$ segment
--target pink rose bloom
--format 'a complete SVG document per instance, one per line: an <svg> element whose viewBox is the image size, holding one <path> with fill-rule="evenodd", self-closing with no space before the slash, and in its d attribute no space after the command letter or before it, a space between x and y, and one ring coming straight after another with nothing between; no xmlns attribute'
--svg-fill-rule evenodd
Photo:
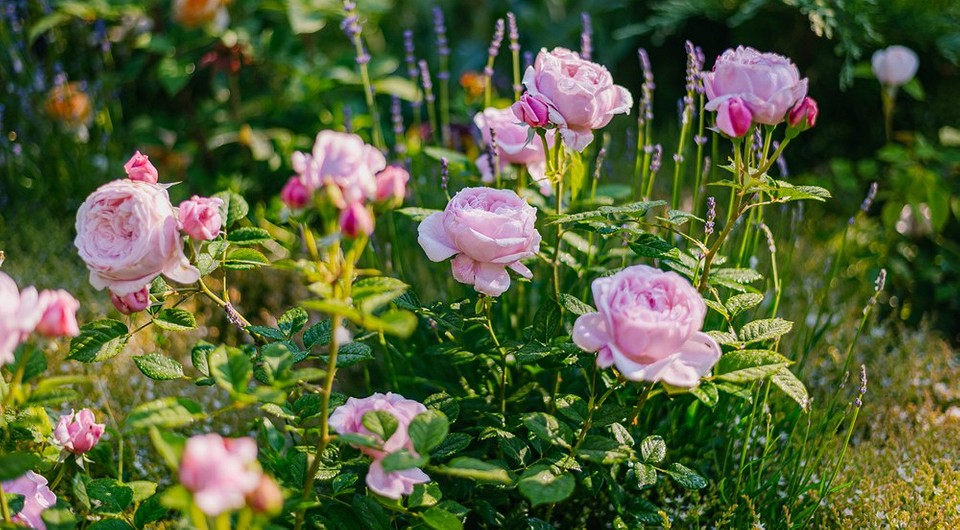
<svg viewBox="0 0 960 530"><path fill-rule="evenodd" d="M124 166L124 170L131 180L153 183L157 183L159 177L157 170L149 160L148 156L142 154L137 150Z"/></svg>
<svg viewBox="0 0 960 530"><path fill-rule="evenodd" d="M294 176L289 179L280 192L280 200L291 209L299 209L309 204L313 193L303 184L298 176Z"/></svg>
<svg viewBox="0 0 960 530"><path fill-rule="evenodd" d="M87 198L78 211L76 223L77 234L74 243L90 272L90 282L97 289L108 288L118 296L123 296L140 290L161 274L174 281L186 284L196 282L200 276L199 271L190 264L183 251L183 242L178 227L177 215L164 188L158 185L140 181L116 180L100 187Z"/></svg>
<svg viewBox="0 0 960 530"><path fill-rule="evenodd" d="M539 184L544 195L550 195L552 185L546 177L546 159L544 154L543 143L539 136L535 135L527 142L529 127L519 122L511 109L498 109L490 107L474 116L474 122L480 132L484 144L489 146L492 140L490 130L494 130L501 172L511 164L524 164L534 182ZM489 154L484 153L476 161L484 182L491 183L494 179L494 170ZM555 130L547 130L547 140L551 146L554 140Z"/></svg>
<svg viewBox="0 0 960 530"><path fill-rule="evenodd" d="M42 512L56 504L57 498L47 485L47 480L42 476L32 471L27 471L23 476L11 481L6 481L2 483L4 493L21 495L25 497L22 509L11 518L14 523L23 524L31 528L46 530L45 525L41 517Z"/></svg>
<svg viewBox="0 0 960 530"><path fill-rule="evenodd" d="M179 476L181 484L193 493L194 502L204 514L214 516L243 507L246 503L245 496L255 490L259 485L262 473L257 462L257 448L255 440L248 437L232 439L224 438L217 434L208 434L191 437L187 440L180 463Z"/></svg>
<svg viewBox="0 0 960 530"><path fill-rule="evenodd" d="M373 233L375 222L372 214L361 202L355 202L348 205L340 214L339 221L341 233L349 237L356 237L361 233L368 236Z"/></svg>
<svg viewBox="0 0 960 530"><path fill-rule="evenodd" d="M537 211L513 191L479 187L462 189L449 202L443 212L436 212L422 221L418 228L418 241L430 260L437 262L456 256L452 262L453 277L459 282L473 285L477 291L492 296L499 296L510 286L510 278L505 269L509 268L529 279L533 274L520 260L534 256L539 250L541 237L535 226Z"/></svg>
<svg viewBox="0 0 960 530"><path fill-rule="evenodd" d="M593 139L592 131L606 126L616 114L629 113L633 103L631 93L622 86L613 84L612 76L603 66L580 58L577 53L559 47L549 52L545 49L541 50L532 66L528 67L522 80L528 94L549 107L549 121L558 126L565 145L576 151L582 151Z"/></svg>
<svg viewBox="0 0 960 530"><path fill-rule="evenodd" d="M919 64L918 56L915 52L905 46L895 45L882 50L875 51L871 60L872 71L881 84L891 87L899 87L909 82L916 74Z"/></svg>
<svg viewBox="0 0 960 530"><path fill-rule="evenodd" d="M62 290L43 290L39 296L39 304L43 311L41 319L35 328L39 334L49 337L74 337L79 335L79 328L76 318L76 312L80 308L80 304L69 292Z"/></svg>
<svg viewBox="0 0 960 530"><path fill-rule="evenodd" d="M95 416L90 409L85 408L75 414L72 410L70 415L61 416L53 433L54 440L67 451L79 455L90 451L97 443L104 432L106 425L95 423Z"/></svg>
<svg viewBox="0 0 960 530"><path fill-rule="evenodd" d="M220 210L224 203L221 198L207 198L194 195L190 200L181 202L179 206L178 217L182 230L194 240L199 241L212 240L218 236L223 225L223 221Z"/></svg>
<svg viewBox="0 0 960 530"><path fill-rule="evenodd" d="M744 136L749 130L752 124L752 114L740 97L731 97L720 103L717 109L716 122L717 128L725 135L732 138L738 138Z"/></svg>
<svg viewBox="0 0 960 530"><path fill-rule="evenodd" d="M674 272L665 272L649 266L638 265L629 267L611 276L595 279L592 288L598 311L580 316L574 324L573 342L585 351L598 352L597 363L604 368L615 365L626 378L636 381L660 381L679 387L694 387L721 357L721 351L717 343L708 335L700 331L706 312L706 306L702 298L689 282Z"/></svg>
<svg viewBox="0 0 960 530"><path fill-rule="evenodd" d="M111 290L110 295L111 301L115 307L119 311L123 314L128 315L145 310L151 305L148 287L144 286L141 290L123 295L118 295Z"/></svg>
<svg viewBox="0 0 960 530"><path fill-rule="evenodd" d="M410 176L406 169L391 164L381 171L376 176L376 185L375 200L379 202L389 201L395 204L401 204L406 195L406 186Z"/></svg>
<svg viewBox="0 0 960 530"><path fill-rule="evenodd" d="M729 98L739 97L749 110L754 122L770 125L776 125L783 121L786 114L794 104L807 94L807 78L800 79L798 69L788 58L774 53L761 53L752 48L741 46L735 49L728 49L717 59L713 71L701 73L704 88L708 99L706 110L715 111Z"/></svg>
<svg viewBox="0 0 960 530"><path fill-rule="evenodd" d="M413 492L413 487L417 484L430 482L430 477L419 468L412 468L386 473L382 466L382 462L378 459L373 461L366 476L365 481L370 490L383 497L399 500L402 496L409 495Z"/></svg>
<svg viewBox="0 0 960 530"><path fill-rule="evenodd" d="M511 110L515 117L530 127L539 128L545 127L549 122L549 105L541 99L526 92L520 99L511 106Z"/></svg>
<svg viewBox="0 0 960 530"><path fill-rule="evenodd" d="M43 315L43 309L40 303L39 296L35 288L31 286L20 291L14 280L4 273L0 271L0 366L14 361L14 351L36 327Z"/></svg>
<svg viewBox="0 0 960 530"><path fill-rule="evenodd" d="M386 166L385 157L375 148L365 143L358 135L326 130L318 134L311 154L295 152L292 159L292 165L305 187L311 191L326 186L333 202L340 209L353 202L358 202L375 197L377 185L375 175Z"/></svg>
<svg viewBox="0 0 960 530"><path fill-rule="evenodd" d="M792 127L800 127L804 129L814 128L818 114L818 106L815 100L809 97L805 97L797 103L789 113L788 118L788 124Z"/></svg>

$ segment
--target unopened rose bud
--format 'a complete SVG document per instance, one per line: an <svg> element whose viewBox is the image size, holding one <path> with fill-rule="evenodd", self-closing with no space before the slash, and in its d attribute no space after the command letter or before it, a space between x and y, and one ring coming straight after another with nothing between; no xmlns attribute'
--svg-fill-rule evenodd
<svg viewBox="0 0 960 530"><path fill-rule="evenodd" d="M142 154L137 150L124 166L124 170L131 180L155 183L158 181L158 171L149 160L148 156Z"/></svg>
<svg viewBox="0 0 960 530"><path fill-rule="evenodd" d="M790 127L798 127L804 130L814 127L818 114L818 106L815 100L809 97L804 97L791 110L788 115L788 123Z"/></svg>
<svg viewBox="0 0 960 530"><path fill-rule="evenodd" d="M547 104L538 98L527 93L522 96L518 101L513 104L511 108L515 116L521 121L531 127L537 128L546 126L549 122L549 108Z"/></svg>
<svg viewBox="0 0 960 530"><path fill-rule="evenodd" d="M275 480L263 473L255 489L246 494L246 500L248 505L256 512L274 515L280 512L283 506L284 499L283 494Z"/></svg>
<svg viewBox="0 0 960 530"><path fill-rule="evenodd" d="M95 416L90 409L85 408L76 413L72 411L70 415L60 417L58 424L53 433L53 437L57 443L66 450L75 454L83 454L91 450L97 443L104 432L106 425L95 423Z"/></svg>
<svg viewBox="0 0 960 530"><path fill-rule="evenodd" d="M741 98L737 97L731 97L721 103L717 109L716 124L722 133L732 138L738 138L744 136L750 128L753 119L752 114Z"/></svg>
<svg viewBox="0 0 960 530"><path fill-rule="evenodd" d="M148 289L145 285L141 290L131 293L123 295L119 295L111 291L110 295L111 301L116 308L123 314L127 315L145 310L150 304L150 298Z"/></svg>
<svg viewBox="0 0 960 530"><path fill-rule="evenodd" d="M376 201L380 202L389 201L398 204L402 202L406 193L406 185L410 177L409 173L401 167L392 165L387 167L376 175L376 182L377 186L375 196Z"/></svg>
<svg viewBox="0 0 960 530"><path fill-rule="evenodd" d="M872 70L881 84L891 87L899 87L909 82L916 74L919 64L918 56L915 52L908 48L898 45L894 45L882 50L878 50L873 54L871 62Z"/></svg>
<svg viewBox="0 0 960 530"><path fill-rule="evenodd" d="M42 317L36 327L36 332L47 337L62 337L67 336L74 337L79 335L79 329L76 318L76 313L80 306L79 302L65 290L45 290L39 294L39 304L43 312Z"/></svg>
<svg viewBox="0 0 960 530"><path fill-rule="evenodd" d="M374 231L374 218L368 209L361 202L355 202L348 205L340 214L339 220L341 231L345 236L351 237L355 237L361 233L369 235Z"/></svg>
<svg viewBox="0 0 960 530"><path fill-rule="evenodd" d="M179 208L178 219L183 231L195 241L211 240L217 237L220 233L223 221L220 211L223 201L218 198L208 198L195 196L190 199L180 203Z"/></svg>
<svg viewBox="0 0 960 530"><path fill-rule="evenodd" d="M305 207L310 201L312 193L302 182L300 178L295 175L289 179L280 192L280 199L285 205L292 209L299 209Z"/></svg>

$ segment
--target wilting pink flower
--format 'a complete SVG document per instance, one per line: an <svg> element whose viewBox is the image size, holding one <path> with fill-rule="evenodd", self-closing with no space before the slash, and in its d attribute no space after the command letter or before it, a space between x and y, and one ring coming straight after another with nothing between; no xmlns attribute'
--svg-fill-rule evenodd
<svg viewBox="0 0 960 530"><path fill-rule="evenodd" d="M480 132L484 144L490 145L493 140L491 128L496 139L497 153L502 171L510 164L524 164L533 182L538 183L545 194L550 194L551 184L545 175L546 163L542 139L536 135L529 137L529 127L516 121L516 117L511 109L499 109L490 107L474 115L474 122ZM489 154L484 153L476 161L484 182L493 182L495 171ZM552 129L546 132L548 144L552 145L556 131Z"/></svg>
<svg viewBox="0 0 960 530"><path fill-rule="evenodd" d="M499 296L510 286L510 280L506 267L527 278L532 277L532 273L520 260L534 256L539 250L541 236L535 227L536 211L513 191L479 187L463 189L450 200L443 212L436 212L422 221L418 228L418 241L430 260L437 262L456 256L452 262L453 277L459 282L473 285L477 291L492 296Z"/></svg>
<svg viewBox="0 0 960 530"><path fill-rule="evenodd" d="M14 352L17 347L36 327L43 315L43 309L40 304L39 296L35 288L31 286L20 291L14 280L4 273L0 271L0 366L14 361Z"/></svg>
<svg viewBox="0 0 960 530"><path fill-rule="evenodd" d="M142 154L138 151L133 155L124 166L124 170L131 180L153 183L157 183L158 179L158 171L149 160L148 156Z"/></svg>
<svg viewBox="0 0 960 530"><path fill-rule="evenodd" d="M27 471L24 475L14 480L2 482L3 493L16 494L24 496L23 508L11 518L14 523L23 524L35 529L46 530L45 524L40 516L42 512L56 504L57 498L47 485L47 480L42 476L32 471Z"/></svg>
<svg viewBox="0 0 960 530"><path fill-rule="evenodd" d="M79 329L75 314L81 305L69 292L62 290L43 290L39 296L39 304L42 309L42 316L36 327L36 331L40 334L49 337L74 337L79 335Z"/></svg>
<svg viewBox="0 0 960 530"><path fill-rule="evenodd" d="M750 128L752 124L752 115L750 111L739 97L731 97L723 101L717 108L716 124L722 133L732 138L738 138L744 136Z"/></svg>
<svg viewBox="0 0 960 530"><path fill-rule="evenodd" d="M780 124L792 106L807 94L807 78L801 79L795 65L786 57L772 53L762 53L752 48L741 46L735 49L728 49L717 59L712 71L701 74L706 95L709 100L705 108L710 111L716 111L728 98L739 97L750 111L754 122L770 125Z"/></svg>
<svg viewBox="0 0 960 530"><path fill-rule="evenodd" d="M909 82L915 75L919 65L918 55L909 48L899 45L895 45L884 49L875 51L871 61L872 71L881 84L891 87L899 87Z"/></svg>
<svg viewBox="0 0 960 530"><path fill-rule="evenodd" d="M304 185L298 176L294 176L289 179L280 192L280 200L291 209L299 209L309 204L313 193Z"/></svg>
<svg viewBox="0 0 960 530"><path fill-rule="evenodd" d="M355 237L362 233L368 236L373 233L375 222L372 213L361 202L355 202L348 205L340 214L339 221L341 233L349 237Z"/></svg>
<svg viewBox="0 0 960 530"><path fill-rule="evenodd" d="M325 186L334 205L341 209L345 208L347 204L374 198L377 186L375 175L386 166L385 157L375 148L367 144L357 135L327 130L323 130L317 136L311 154L295 152L292 159L293 168L307 189L313 191Z"/></svg>
<svg viewBox="0 0 960 530"><path fill-rule="evenodd" d="M389 201L396 204L401 204L406 194L406 185L410 178L409 174L404 168L390 164L376 175L376 182L377 186L375 196L375 200L379 202Z"/></svg>
<svg viewBox="0 0 960 530"><path fill-rule="evenodd" d="M385 473L381 460L373 460L366 476L365 481L370 490L381 496L393 499L399 499L403 496L411 494L415 485L430 482L430 477L419 468L412 468Z"/></svg>
<svg viewBox="0 0 960 530"><path fill-rule="evenodd" d="M245 496L256 489L261 479L261 470L257 461L257 448L255 440L248 437L231 439L222 437L217 434L197 435L187 440L180 463L179 476L181 484L193 493L194 501L203 513L210 516L216 516L224 512L241 508L246 504Z"/></svg>
<svg viewBox="0 0 960 530"><path fill-rule="evenodd" d="M706 306L700 294L683 278L673 272L665 272L649 266L638 265L629 267L611 276L595 279L592 288L597 311L580 316L574 324L573 341L585 351L598 352L597 364L605 368L615 364L624 377L636 381L661 381L678 387L694 387L719 359L722 352L716 342L708 335L700 331L706 312Z"/></svg>
<svg viewBox="0 0 960 530"><path fill-rule="evenodd" d="M284 498L279 486L275 480L266 474L262 474L256 488L246 494L246 502L255 512L270 514L276 514L280 512L283 506Z"/></svg>
<svg viewBox="0 0 960 530"><path fill-rule="evenodd" d="M622 86L613 84L611 75L603 66L580 58L578 54L563 48L556 48L549 52L545 49L541 50L532 66L528 67L522 80L529 94L548 106L549 121L558 126L565 145L576 151L582 151L593 139L592 131L606 126L616 114L628 113L633 103L631 93Z"/></svg>
<svg viewBox="0 0 960 530"><path fill-rule="evenodd" d="M549 122L549 105L541 99L528 93L524 93L520 99L511 106L511 110L516 119L530 127L539 128L545 127Z"/></svg>
<svg viewBox="0 0 960 530"><path fill-rule="evenodd" d="M220 211L224 201L219 198L207 198L194 195L191 199L181 202L179 206L178 217L182 230L194 240L198 241L211 240L218 236L223 225L223 221Z"/></svg>
<svg viewBox="0 0 960 530"><path fill-rule="evenodd" d="M122 296L110 291L111 301L117 310L126 315L145 310L150 304L149 288L145 285L142 289Z"/></svg>
<svg viewBox="0 0 960 530"><path fill-rule="evenodd" d="M55 442L68 451L75 454L83 454L91 450L97 443L104 432L106 425L95 423L95 416L90 409L85 408L75 413L72 410L70 415L61 416L53 433Z"/></svg>
<svg viewBox="0 0 960 530"><path fill-rule="evenodd" d="M818 106L815 100L809 97L805 97L797 103L789 113L788 118L788 124L792 127L800 127L807 129L814 127L818 114Z"/></svg>
<svg viewBox="0 0 960 530"><path fill-rule="evenodd" d="M161 274L172 280L187 284L195 282L200 278L199 271L191 265L184 253L176 212L171 204L166 190L159 185L141 181L117 180L100 187L89 196L79 209L76 222L77 237L73 241L90 272L90 282L97 289L108 288L120 297L140 290Z"/></svg>

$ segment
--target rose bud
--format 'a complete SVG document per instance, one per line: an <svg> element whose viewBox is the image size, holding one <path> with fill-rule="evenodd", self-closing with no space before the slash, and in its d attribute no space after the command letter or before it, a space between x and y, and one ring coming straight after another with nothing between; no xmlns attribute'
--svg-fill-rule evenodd
<svg viewBox="0 0 960 530"><path fill-rule="evenodd" d="M283 494L275 480L265 474L262 474L256 488L246 494L246 500L248 505L256 512L274 515L280 512L283 507L283 503L284 499Z"/></svg>
<svg viewBox="0 0 960 530"><path fill-rule="evenodd" d="M361 233L369 235L374 231L374 219L371 213L364 205L359 202L355 202L348 205L341 213L339 219L340 227L343 234L349 237L355 237Z"/></svg>
<svg viewBox="0 0 960 530"><path fill-rule="evenodd" d="M144 286L141 290L123 295L119 295L111 291L110 294L111 301L117 310L126 315L142 311L148 308L150 304L150 299L148 287Z"/></svg>
<svg viewBox="0 0 960 530"><path fill-rule="evenodd" d="M299 209L304 207L310 202L312 193L302 182L298 176L292 176L283 187L280 193L280 199L286 206L292 209Z"/></svg>
<svg viewBox="0 0 960 530"><path fill-rule="evenodd" d="M788 124L792 127L798 127L804 130L814 127L818 114L818 106L815 100L809 97L805 97L795 105L788 115Z"/></svg>
<svg viewBox="0 0 960 530"><path fill-rule="evenodd" d="M752 114L748 108L739 97L732 97L722 102L717 109L716 124L722 133L732 138L738 138L744 136L750 128L752 121Z"/></svg>
<svg viewBox="0 0 960 530"><path fill-rule="evenodd" d="M891 87L899 87L909 82L915 75L920 64L916 53L910 49L899 45L894 45L882 50L877 50L873 55L871 61L872 71L881 84Z"/></svg>
<svg viewBox="0 0 960 530"><path fill-rule="evenodd" d="M406 185L410 178L409 173L401 167L392 165L387 167L376 175L376 185L377 183L375 198L377 202L389 201L396 204L402 203L406 193Z"/></svg>
<svg viewBox="0 0 960 530"><path fill-rule="evenodd" d="M158 172L154 165L149 160L148 156L136 151L124 166L124 170L131 180L155 183L158 181Z"/></svg>
<svg viewBox="0 0 960 530"><path fill-rule="evenodd" d="M45 290L40 293L39 303L44 313L36 327L37 333L49 337L62 337L67 336L74 337L79 335L79 328L76 319L76 313L80 306L79 302L65 290Z"/></svg>
<svg viewBox="0 0 960 530"><path fill-rule="evenodd" d="M193 239L197 241L212 240L219 235L223 223L220 208L223 204L222 199L200 197L195 195L189 200L180 203L178 217L182 230Z"/></svg>
<svg viewBox="0 0 960 530"><path fill-rule="evenodd" d="M68 451L75 454L83 454L91 450L97 443L104 432L105 424L96 424L93 412L89 409L85 408L76 413L72 411L70 415L60 417L59 421L53 433L53 437L56 443Z"/></svg>
<svg viewBox="0 0 960 530"><path fill-rule="evenodd" d="M538 128L546 126L549 122L549 106L542 100L528 93L523 95L520 99L512 105L511 109L516 118L531 127Z"/></svg>

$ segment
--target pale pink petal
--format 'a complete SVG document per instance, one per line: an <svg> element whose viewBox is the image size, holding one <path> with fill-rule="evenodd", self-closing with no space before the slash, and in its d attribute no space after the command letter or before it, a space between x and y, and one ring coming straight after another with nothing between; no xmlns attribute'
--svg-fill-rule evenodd
<svg viewBox="0 0 960 530"><path fill-rule="evenodd" d="M606 327L606 323L602 317L598 312L595 312L582 315L575 321L572 335L572 339L575 344L585 351L592 352L597 352L609 344L611 339Z"/></svg>
<svg viewBox="0 0 960 530"><path fill-rule="evenodd" d="M492 296L498 296L509 288L510 282L509 275L503 265L484 263L480 263L476 270L476 277L474 286L477 291Z"/></svg>
<svg viewBox="0 0 960 530"><path fill-rule="evenodd" d="M451 262L453 276L456 281L467 284L472 285L475 283L476 275L476 268L477 262L464 254L458 254Z"/></svg>
<svg viewBox="0 0 960 530"><path fill-rule="evenodd" d="M593 141L593 133L589 131L578 132L571 129L563 128L560 130L564 145L574 151L581 152Z"/></svg>
<svg viewBox="0 0 960 530"><path fill-rule="evenodd" d="M418 227L418 242L430 260L436 262L442 261L460 252L454 247L446 233L442 222L443 216L442 212L437 212L432 214L423 220Z"/></svg>
<svg viewBox="0 0 960 530"><path fill-rule="evenodd" d="M371 464L368 472L365 481L370 490L381 496L398 500L404 495L409 495L413 490L415 484L430 482L430 477L418 468L414 468L386 473L383 468L380 460L374 460Z"/></svg>
<svg viewBox="0 0 960 530"><path fill-rule="evenodd" d="M532 278L532 271L526 266L520 262L517 261L508 266L508 267L515 272L520 275L528 279Z"/></svg>

